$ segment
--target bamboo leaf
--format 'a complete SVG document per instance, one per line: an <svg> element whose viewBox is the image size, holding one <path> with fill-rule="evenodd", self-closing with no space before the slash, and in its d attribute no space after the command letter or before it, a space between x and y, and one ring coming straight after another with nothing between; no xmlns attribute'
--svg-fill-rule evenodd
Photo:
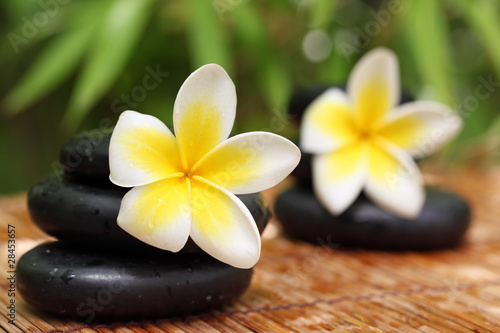
<svg viewBox="0 0 500 333"><path fill-rule="evenodd" d="M346 81L348 77L350 69L353 67L349 62L347 57L339 53L336 48L333 48L329 57L321 64L321 70L319 74L319 81L325 84L340 83Z"/></svg>
<svg viewBox="0 0 500 333"><path fill-rule="evenodd" d="M17 85L13 89L6 98L5 103L8 114L12 116L17 114L23 111L68 78L75 68L82 57L94 30L92 24L78 29L72 30L60 36L47 46L32 66Z"/></svg>
<svg viewBox="0 0 500 333"><path fill-rule="evenodd" d="M422 0L420 1L406 1L409 7L407 17L405 21L405 31L407 35L407 42L414 59L417 69L425 85L433 89L437 98L442 102L451 105L454 100L452 85L453 80L449 69L449 65L452 61L450 46L450 40L448 33L447 21L439 2L436 0Z"/></svg>
<svg viewBox="0 0 500 333"><path fill-rule="evenodd" d="M333 20L334 9L337 3L337 0L317 0L313 2L309 22L312 27L325 28L329 28Z"/></svg>
<svg viewBox="0 0 500 333"><path fill-rule="evenodd" d="M116 80L125 66L140 38L149 20L152 10L153 0L114 0L98 32L97 38L91 49L82 72L79 77L69 103L69 107L62 121L63 127L68 130L74 130L94 105L105 93Z"/></svg>
<svg viewBox="0 0 500 333"><path fill-rule="evenodd" d="M216 63L220 65L230 74L232 74L232 62L228 42L228 38L220 20L217 14L217 9L212 1L202 0L189 0L189 9L190 16L187 23L187 28L190 47L189 50L192 62L193 70L208 63Z"/></svg>
<svg viewBox="0 0 500 333"><path fill-rule="evenodd" d="M465 19L477 34L485 47L494 66L498 77L500 77L500 16L499 5L497 1L487 0L466 1L462 0L449 1L454 5L459 7Z"/></svg>
<svg viewBox="0 0 500 333"><path fill-rule="evenodd" d="M16 1L16 5L9 1L11 12L6 23L10 24L9 30L6 34L5 44L9 46L6 53L12 57L17 57L19 53L28 49L32 48L40 42L63 31L67 26L67 22L71 22L74 18L76 14L81 15L81 8L90 7L77 3L60 4L56 2L51 3L22 1Z"/></svg>
<svg viewBox="0 0 500 333"><path fill-rule="evenodd" d="M241 41L246 44L246 48L251 54L257 64L257 78L263 94L269 107L272 108L282 109L286 104L292 89L291 79L283 61L279 59L271 46L271 42L268 36L264 23L256 9L254 3L249 3L234 9L232 14L236 33Z"/></svg>
<svg viewBox="0 0 500 333"><path fill-rule="evenodd" d="M258 72L258 76L262 90L267 101L269 107L281 110L285 107L292 90L291 80L287 71L276 59L269 58L262 63Z"/></svg>
<svg viewBox="0 0 500 333"><path fill-rule="evenodd" d="M10 25L15 22L17 18L21 18L26 13L32 11L32 8L36 8L35 3L27 1L9 0L4 0L1 5L7 14L6 16L8 23L12 23Z"/></svg>
<svg viewBox="0 0 500 333"><path fill-rule="evenodd" d="M71 75L83 56L85 52L96 27L109 1L88 1L85 6L80 5L67 12L71 19L68 24L66 31L54 37L38 56L33 64L9 93L3 102L6 107L5 113L12 116L23 111L59 85Z"/></svg>

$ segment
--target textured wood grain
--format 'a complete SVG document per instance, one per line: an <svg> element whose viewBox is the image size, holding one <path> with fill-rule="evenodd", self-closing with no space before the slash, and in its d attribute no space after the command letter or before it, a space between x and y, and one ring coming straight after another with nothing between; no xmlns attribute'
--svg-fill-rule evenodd
<svg viewBox="0 0 500 333"><path fill-rule="evenodd" d="M460 171L444 175L426 174L426 182L459 193L469 201L473 208L473 222L464 244L458 248L444 251L395 253L344 249L339 247L318 247L281 237L278 225L273 225L265 233L262 257L255 269L255 275L250 288L242 297L229 306L211 312L183 318L160 318L156 320L123 323L89 324L44 315L28 307L17 294L17 313L15 325L8 324L5 313L7 298L6 265L6 229L0 235L1 292L0 297L0 327L9 332L117 332L143 333L148 332L400 332L500 332L500 169L487 172ZM25 195L0 198L0 218L3 224L14 224L17 229L17 256L49 238L33 225L26 210ZM265 194L271 202L279 189L275 189ZM328 236L323 240L328 244Z"/></svg>

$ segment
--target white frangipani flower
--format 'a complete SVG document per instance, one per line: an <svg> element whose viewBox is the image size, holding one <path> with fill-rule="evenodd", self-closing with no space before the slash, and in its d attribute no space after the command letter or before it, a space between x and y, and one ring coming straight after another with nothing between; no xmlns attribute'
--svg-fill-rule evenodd
<svg viewBox="0 0 500 333"><path fill-rule="evenodd" d="M421 175L412 157L422 157L431 153L457 134L461 128L462 122L455 112L443 104L427 101L416 101L397 106L400 96L400 89L398 59L392 51L384 48L378 48L365 55L355 66L348 80L346 92L335 88L327 90L309 105L305 112L301 129L301 148L306 152L315 154L312 162L313 174L313 183L316 195L325 207L334 215L340 214L353 203L362 190L375 203L399 216L413 218L419 214L425 200L424 186Z"/></svg>
<svg viewBox="0 0 500 333"><path fill-rule="evenodd" d="M123 197L117 223L126 231L137 238L153 246L174 252L181 250L190 236L201 249L223 262L241 268L250 268L258 261L260 254L260 236L254 220L247 207L234 195L257 192L272 187L284 179L296 166L300 158L300 151L295 145L283 137L265 132L247 133L228 138L234 122L236 107L236 94L234 85L224 69L213 63L200 68L189 76L180 89L174 105L174 128L176 136L157 118L132 111L126 111L122 113L112 135L109 149L110 179L116 185L133 188Z"/></svg>

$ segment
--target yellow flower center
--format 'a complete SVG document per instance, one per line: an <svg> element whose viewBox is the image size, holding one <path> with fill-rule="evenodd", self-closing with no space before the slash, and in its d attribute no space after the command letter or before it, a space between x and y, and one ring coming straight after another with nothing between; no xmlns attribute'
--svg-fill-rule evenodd
<svg viewBox="0 0 500 333"><path fill-rule="evenodd" d="M359 135L360 139L364 141L368 141L372 139L373 135L373 132L370 130L361 130L359 133Z"/></svg>
<svg viewBox="0 0 500 333"><path fill-rule="evenodd" d="M182 176L180 178L183 180L189 179L192 183L194 179L194 177L198 175L198 173L191 170L191 168L186 169L188 170L182 171L178 174Z"/></svg>
<svg viewBox="0 0 500 333"><path fill-rule="evenodd" d="M359 140L366 142L371 141L377 136L378 132L376 127L374 126L368 126L364 125L364 126L358 124L357 129L358 136Z"/></svg>

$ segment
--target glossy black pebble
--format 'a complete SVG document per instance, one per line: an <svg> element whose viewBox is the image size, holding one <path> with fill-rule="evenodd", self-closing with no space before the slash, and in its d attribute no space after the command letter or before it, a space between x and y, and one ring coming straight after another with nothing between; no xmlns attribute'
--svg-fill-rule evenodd
<svg viewBox="0 0 500 333"><path fill-rule="evenodd" d="M306 153L301 150L301 158L297 167L293 170L291 174L296 177L299 181L300 182L304 184L311 184L312 182L312 162L313 154L307 153Z"/></svg>
<svg viewBox="0 0 500 333"><path fill-rule="evenodd" d="M296 124L300 124L302 119L303 113L310 103L329 88L338 88L345 91L345 85L334 85L330 86L319 86L311 87L294 92L289 102L288 107L288 113ZM401 104L415 100L409 94L402 90L399 104Z"/></svg>
<svg viewBox="0 0 500 333"><path fill-rule="evenodd" d="M161 252L156 255L126 255L115 253L102 254L94 251L90 248L79 250L59 242L55 242L38 246L22 256L17 267L17 288L26 302L38 309L54 315L71 317L88 322L99 320L117 319L134 320L149 317L159 317L179 316L194 313L225 304L242 294L247 288L251 280L252 269L237 269L204 255L190 256Z"/></svg>
<svg viewBox="0 0 500 333"><path fill-rule="evenodd" d="M428 188L426 201L420 216L413 220L407 220L396 216L380 208L372 203L363 195L358 198L351 207L339 216L332 216L318 201L310 187L303 186L290 189L278 197L275 208L275 213L286 233L295 238L314 243L388 250L429 250L453 247L459 245L470 223L470 209L466 202L452 194L434 189Z"/></svg>
<svg viewBox="0 0 500 333"><path fill-rule="evenodd" d="M28 203L29 211L33 220L42 230L58 239L95 247L108 248L118 248L128 251L146 251L154 248L140 241L126 232L118 226L116 221L122 198L129 189L116 186L107 180L102 180L98 182L82 181L68 176L61 178L53 176L45 179L33 186L28 194ZM260 194L249 194L238 196L249 209L256 222L261 233L267 224L271 214L269 208ZM181 251L194 253L203 251L190 239Z"/></svg>
<svg viewBox="0 0 500 333"><path fill-rule="evenodd" d="M104 178L108 178L110 173L109 166L109 153L110 135L100 133L100 135L92 136L81 136L70 139L60 150L60 163L63 169L68 173L81 176L88 176Z"/></svg>

